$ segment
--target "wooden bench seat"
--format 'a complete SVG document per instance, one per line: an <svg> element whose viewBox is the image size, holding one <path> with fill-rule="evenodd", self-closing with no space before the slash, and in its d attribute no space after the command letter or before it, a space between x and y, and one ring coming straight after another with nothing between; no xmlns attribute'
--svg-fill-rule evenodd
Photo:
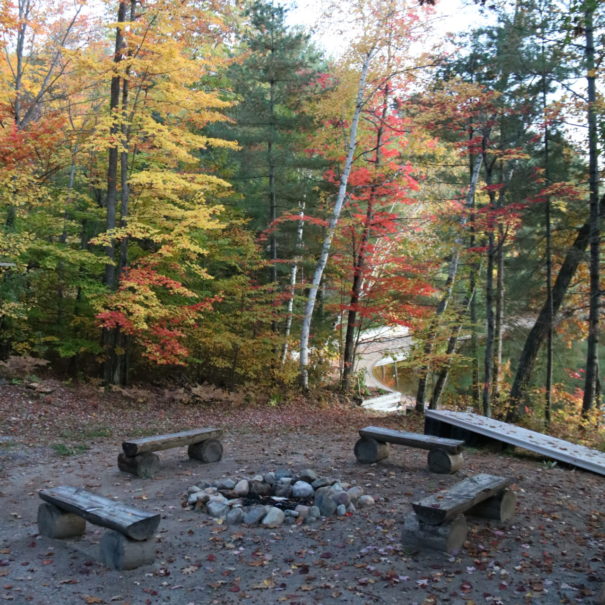
<svg viewBox="0 0 605 605"><path fill-rule="evenodd" d="M452 553L460 549L468 532L465 514L501 521L508 521L514 513L516 498L515 493L509 490L512 479L486 474L480 474L463 480L450 488L436 493L411 504L414 512L406 517L404 527L404 546L424 546Z"/></svg>
<svg viewBox="0 0 605 605"><path fill-rule="evenodd" d="M100 557L103 563L114 569L130 569L153 562L155 552L152 538L159 525L160 513L149 513L79 488L68 486L60 486L54 488L41 490L38 495L45 501L39 506L37 519L39 534L51 538L66 538L80 536L85 532L86 521L109 529L102 539L100 545Z"/></svg>
<svg viewBox="0 0 605 605"><path fill-rule="evenodd" d="M428 459L429 471L437 473L453 473L463 465L463 457L462 452L464 441L444 438L378 427L370 426L359 430L360 438L355 445L354 452L358 461L362 463L373 463L388 457L389 453L388 444L390 443L429 450Z"/></svg>
<svg viewBox="0 0 605 605"><path fill-rule="evenodd" d="M219 461L222 457L223 449L220 439L224 431L214 428L200 428L169 434L153 436L125 441L122 444L123 452L118 455L118 466L120 470L134 474L140 477L147 478L154 476L159 467L159 457L152 452L188 445L188 457L207 463Z"/></svg>

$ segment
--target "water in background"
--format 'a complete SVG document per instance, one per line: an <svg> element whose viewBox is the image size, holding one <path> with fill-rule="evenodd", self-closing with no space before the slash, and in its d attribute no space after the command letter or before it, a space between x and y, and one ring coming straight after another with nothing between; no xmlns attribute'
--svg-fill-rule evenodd
<svg viewBox="0 0 605 605"><path fill-rule="evenodd" d="M412 396L416 395L418 383L418 379L415 375L413 369L404 366L396 362L374 366L373 371L374 377L389 388L400 392L405 395Z"/></svg>

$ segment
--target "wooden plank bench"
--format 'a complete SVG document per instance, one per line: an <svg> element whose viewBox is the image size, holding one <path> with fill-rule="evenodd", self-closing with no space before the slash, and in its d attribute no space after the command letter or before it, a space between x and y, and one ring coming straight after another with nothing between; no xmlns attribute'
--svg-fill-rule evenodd
<svg viewBox="0 0 605 605"><path fill-rule="evenodd" d="M207 463L219 461L222 457L223 449L220 439L224 431L214 428L201 428L175 433L148 437L122 442L123 453L118 455L118 466L121 471L131 473L143 478L152 478L159 468L159 457L152 452L188 445L188 457Z"/></svg>
<svg viewBox="0 0 605 605"><path fill-rule="evenodd" d="M508 489L513 479L486 474L479 474L463 480L450 488L436 493L412 504L413 510L405 519L403 537L404 546L423 546L450 553L458 551L462 547L468 531L465 514L500 521L508 521L514 513L516 501L516 494Z"/></svg>
<svg viewBox="0 0 605 605"><path fill-rule="evenodd" d="M388 457L389 453L388 444L391 443L429 450L428 457L428 467L431 472L446 474L455 472L463 465L462 449L465 441L444 438L371 426L359 430L360 438L354 446L354 452L358 461L362 463L373 463Z"/></svg>
<svg viewBox="0 0 605 605"><path fill-rule="evenodd" d="M85 533L86 521L109 529L100 541L100 557L102 562L113 569L131 569L153 562L155 553L153 537L160 523L160 514L145 512L80 488L64 486L41 490L38 495L46 502L41 503L38 509L37 521L39 534L51 538L66 538L80 536Z"/></svg>

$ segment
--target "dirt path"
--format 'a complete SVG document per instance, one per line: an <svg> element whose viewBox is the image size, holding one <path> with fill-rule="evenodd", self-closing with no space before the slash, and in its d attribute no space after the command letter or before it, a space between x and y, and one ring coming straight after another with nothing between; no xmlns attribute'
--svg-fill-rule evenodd
<svg viewBox="0 0 605 605"><path fill-rule="evenodd" d="M605 515L602 508L603 478L586 472L553 467L538 460L473 450L465 452L464 472L454 476L433 475L426 470L426 452L395 446L388 460L375 465L359 466L352 453L357 427L370 424L416 429L413 419L365 418L358 410L306 409L231 410L220 414L199 408L176 405L159 418L160 407L146 403L129 408L92 407L76 422L71 403L58 406L47 424L58 423L60 412L72 431L79 421L82 435L93 418L115 428L112 437L90 438L90 450L76 455L60 456L50 447L52 439L36 440L29 430L47 402L28 400L26 391L22 409L0 397L2 433L12 438L0 446L0 599L21 604L117 603L135 605L162 603L182 604L277 603L303 604L372 603L479 605L483 603L526 604L591 603L605 577ZM312 468L320 474L358 485L376 498L375 506L341 519L331 518L310 526L286 526L276 529L229 527L180 506L187 487L206 479L245 477L280 468ZM154 565L127 572L110 571L95 560L95 549L103 530L89 524L83 540L55 541L36 535L37 489L61 484L81 486L143 509L162 512ZM518 498L517 513L510 524L472 519L467 543L455 557L433 552L408 552L401 543L402 520L414 500L481 471L513 477ZM225 428L225 456L220 463L205 465L189 461L182 449L161 452L162 469L153 480L143 480L119 472L115 464L120 442L127 428L180 428L203 423ZM30 424L9 420L29 413ZM81 396L73 404L87 408ZM12 393L15 401L24 393Z"/></svg>

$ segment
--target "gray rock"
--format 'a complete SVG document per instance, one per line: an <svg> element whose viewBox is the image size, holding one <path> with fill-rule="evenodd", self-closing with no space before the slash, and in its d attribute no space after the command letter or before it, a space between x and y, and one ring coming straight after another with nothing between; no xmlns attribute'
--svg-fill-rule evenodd
<svg viewBox="0 0 605 605"><path fill-rule="evenodd" d="M244 511L240 508L232 508L228 512L226 516L226 521L228 525L236 525L242 523L244 516Z"/></svg>
<svg viewBox="0 0 605 605"><path fill-rule="evenodd" d="M296 498L306 498L311 497L314 493L314 489L309 483L305 481L299 480L292 486L291 493L291 497Z"/></svg>
<svg viewBox="0 0 605 605"><path fill-rule="evenodd" d="M294 475L289 469L285 469L281 468L283 469L279 469L274 473L275 477L275 480L278 481L281 479L286 478L290 478L292 479Z"/></svg>
<svg viewBox="0 0 605 605"><path fill-rule="evenodd" d="M194 493L203 491L202 490L202 488L196 485L189 487L187 491L188 495L194 494Z"/></svg>
<svg viewBox="0 0 605 605"><path fill-rule="evenodd" d="M234 480L226 478L227 479L222 479L218 481L216 485L217 489L222 490L233 490L236 484Z"/></svg>
<svg viewBox="0 0 605 605"><path fill-rule="evenodd" d="M320 516L320 511L318 507L314 506L313 506L309 508L309 512L305 520L305 524L309 524L314 522L318 520Z"/></svg>
<svg viewBox="0 0 605 605"><path fill-rule="evenodd" d="M312 488L317 489L331 485L331 481L330 480L326 478L320 477L312 482Z"/></svg>
<svg viewBox="0 0 605 605"><path fill-rule="evenodd" d="M276 481L274 472L269 472L264 475L263 480L270 485L274 485Z"/></svg>
<svg viewBox="0 0 605 605"><path fill-rule="evenodd" d="M337 490L336 492L332 492L333 494L334 499L338 505L343 505L346 507L350 502L350 497L348 493L348 492L343 491L339 491Z"/></svg>
<svg viewBox="0 0 605 605"><path fill-rule="evenodd" d="M252 479L252 481L264 482L264 477L260 474L256 474Z"/></svg>
<svg viewBox="0 0 605 605"><path fill-rule="evenodd" d="M334 492L340 492L345 491L342 485L339 481L337 481L333 483L331 487Z"/></svg>
<svg viewBox="0 0 605 605"><path fill-rule="evenodd" d="M221 489L220 492L223 496L230 500L235 498L237 497L234 491L235 490L228 489L230 490L225 489Z"/></svg>
<svg viewBox="0 0 605 605"><path fill-rule="evenodd" d="M243 497L248 495L250 488L249 482L245 479L238 481L235 485L233 489L234 495L237 497Z"/></svg>
<svg viewBox="0 0 605 605"><path fill-rule="evenodd" d="M287 517L291 517L295 518L299 517L299 512L295 510L289 509L288 509L284 511L285 516Z"/></svg>
<svg viewBox="0 0 605 605"><path fill-rule="evenodd" d="M267 496L271 494L273 488L269 484L262 481L253 480L249 485L249 493L260 496Z"/></svg>
<svg viewBox="0 0 605 605"><path fill-rule="evenodd" d="M308 483L312 483L318 479L318 475L314 470L310 469L306 469L299 473L299 474L297 478L302 481L304 481Z"/></svg>
<svg viewBox="0 0 605 605"><path fill-rule="evenodd" d="M343 516L346 514L347 510L346 506L342 504L339 504L336 509L336 514L339 516Z"/></svg>
<svg viewBox="0 0 605 605"><path fill-rule="evenodd" d="M330 516L334 514L338 505L334 498L332 488L328 487L322 487L315 492L314 504L319 509L321 516Z"/></svg>
<svg viewBox="0 0 605 605"><path fill-rule="evenodd" d="M198 499L198 494L201 492L197 492L190 494L187 499L187 503L189 506L193 506L197 503Z"/></svg>
<svg viewBox="0 0 605 605"><path fill-rule="evenodd" d="M188 498L188 504L198 507L196 505L204 504L209 501L212 496L205 492L198 492L191 494Z"/></svg>
<svg viewBox="0 0 605 605"><path fill-rule="evenodd" d="M263 518L266 514L266 507L263 505L254 505L244 512L243 523L250 525L255 525L259 523Z"/></svg>
<svg viewBox="0 0 605 605"><path fill-rule="evenodd" d="M291 492L291 488L292 478L288 477L278 479L275 488L275 496L288 498Z"/></svg>
<svg viewBox="0 0 605 605"><path fill-rule="evenodd" d="M363 508L371 506L375 504L375 501L373 497L369 495L362 495L358 500L357 504L359 508Z"/></svg>
<svg viewBox="0 0 605 605"><path fill-rule="evenodd" d="M363 494L363 489L359 486L355 486L350 488L347 492L349 495L351 502L357 502L357 501Z"/></svg>
<svg viewBox="0 0 605 605"><path fill-rule="evenodd" d="M298 517L304 520L308 517L310 511L310 507L303 505L298 505L296 506L295 511L298 515Z"/></svg>
<svg viewBox="0 0 605 605"><path fill-rule="evenodd" d="M226 515L228 510L228 506L224 503L218 500L212 500L207 503L207 511L210 516L214 518L224 518Z"/></svg>
<svg viewBox="0 0 605 605"><path fill-rule="evenodd" d="M262 521L262 525L266 527L273 528L278 527L283 524L285 518L285 514L282 510L275 507L270 507L268 511Z"/></svg>
<svg viewBox="0 0 605 605"><path fill-rule="evenodd" d="M347 512L351 513L355 513L357 510L355 504L351 502L347 507Z"/></svg>

